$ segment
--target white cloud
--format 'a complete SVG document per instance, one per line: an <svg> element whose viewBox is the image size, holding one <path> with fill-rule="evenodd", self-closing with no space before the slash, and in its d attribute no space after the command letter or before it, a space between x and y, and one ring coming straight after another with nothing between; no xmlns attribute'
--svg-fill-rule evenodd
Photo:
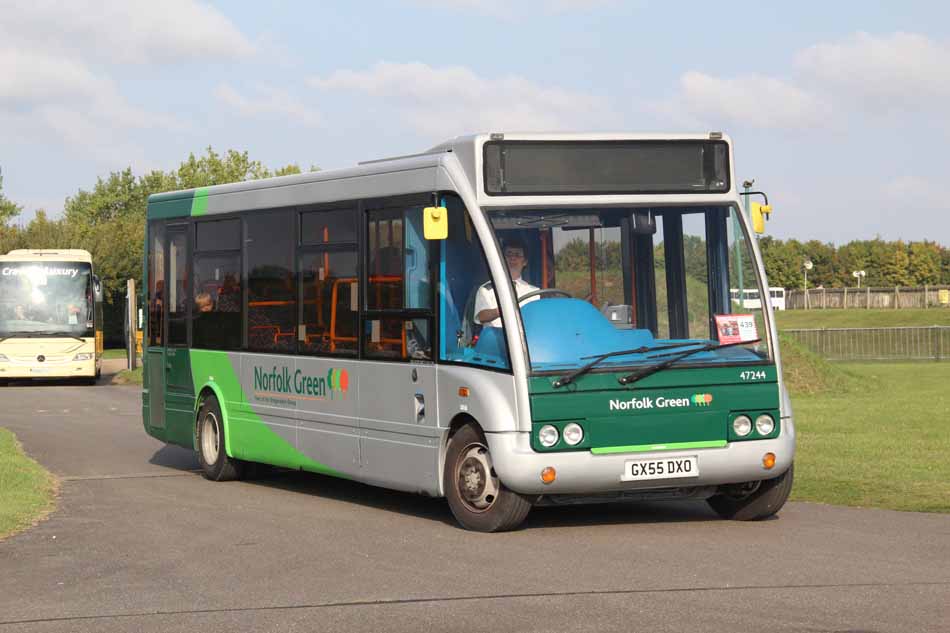
<svg viewBox="0 0 950 633"><path fill-rule="evenodd" d="M937 209L950 210L950 203L947 199L945 186L941 186L935 181L918 176L909 175L897 177L883 186L883 193L886 198L900 204L904 207L913 206L928 209Z"/></svg>
<svg viewBox="0 0 950 633"><path fill-rule="evenodd" d="M859 102L863 108L885 111L901 109L926 109L934 106L945 109L950 103L950 46L919 34L899 32L886 36L876 36L860 31L842 42L817 44L796 55L796 66L805 78L845 99Z"/></svg>
<svg viewBox="0 0 950 633"><path fill-rule="evenodd" d="M353 92L369 95L387 108L395 108L399 115L417 131L435 137L450 136L469 131L508 130L529 131L602 128L616 123L617 117L602 98L539 84L519 76L510 76L494 79L480 77L468 68L457 66L436 68L422 63L402 63L380 62L365 71L339 70L324 78L314 77L309 80L310 85L322 90Z"/></svg>
<svg viewBox="0 0 950 633"><path fill-rule="evenodd" d="M321 125L323 117L315 110L307 107L300 101L285 91L279 90L266 86L257 87L257 92L261 95L257 99L245 97L228 84L220 84L215 91L215 96L220 100L233 108L243 116L252 117L265 115L288 117L296 125L301 125L311 127L317 127Z"/></svg>
<svg viewBox="0 0 950 633"><path fill-rule="evenodd" d="M44 51L118 64L164 63L198 59L231 59L252 54L255 48L228 18L206 4L192 0L167 0L159 3L146 0L127 0L123 2L99 2L92 0L72 0L68 2L52 2L48 0L33 0L4 7L0 31L0 40L10 44L34 48L40 42Z"/></svg>
<svg viewBox="0 0 950 633"><path fill-rule="evenodd" d="M477 13L494 17L510 18L515 17L524 17L534 12L553 14L595 10L604 7L614 6L620 4L621 0L545 0L541 3L534 0L409 0L411 4L427 7Z"/></svg>
<svg viewBox="0 0 950 633"><path fill-rule="evenodd" d="M57 148L70 147L92 159L113 166L144 162L141 149L129 136L130 130L179 130L187 126L177 118L137 106L124 95L110 72L117 66L132 64L160 64L186 61L230 59L253 54L254 48L225 15L201 2L190 0L169 0L160 4L136 0L119 3L104 3L82 0L62 3L45 0L3 5L0 23L0 124L8 141L44 143Z"/></svg>
<svg viewBox="0 0 950 633"><path fill-rule="evenodd" d="M803 128L820 122L828 116L830 107L819 99L789 82L758 75L747 75L729 79L717 78L694 70L681 75L678 94L659 108L683 118L684 114L700 125L723 127L723 123L745 125L761 128Z"/></svg>

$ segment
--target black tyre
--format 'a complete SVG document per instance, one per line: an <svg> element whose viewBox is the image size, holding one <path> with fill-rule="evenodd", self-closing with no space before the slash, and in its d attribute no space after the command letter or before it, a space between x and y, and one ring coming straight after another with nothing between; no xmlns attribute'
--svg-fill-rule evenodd
<svg viewBox="0 0 950 633"><path fill-rule="evenodd" d="M786 472L775 478L742 485L721 488L719 493L711 497L707 501L714 511L726 519L749 521L765 519L778 513L788 499L793 483L793 464Z"/></svg>
<svg viewBox="0 0 950 633"><path fill-rule="evenodd" d="M472 425L465 425L458 430L449 441L443 478L446 495L450 509L461 526L470 530L482 532L494 532L512 530L522 523L533 506L529 498L509 490L499 480L493 468L487 442L479 429Z"/></svg>
<svg viewBox="0 0 950 633"><path fill-rule="evenodd" d="M226 451L223 427L223 419L218 401L213 395L205 396L199 409L197 421L197 440L199 461L203 474L207 479L215 481L227 481L241 478L244 468L244 463L228 456Z"/></svg>

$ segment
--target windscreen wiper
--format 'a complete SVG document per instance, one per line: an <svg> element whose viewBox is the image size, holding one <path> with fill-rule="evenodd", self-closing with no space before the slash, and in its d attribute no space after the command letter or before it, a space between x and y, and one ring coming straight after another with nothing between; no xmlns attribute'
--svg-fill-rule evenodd
<svg viewBox="0 0 950 633"><path fill-rule="evenodd" d="M665 360L623 377L619 378L618 382L622 385L630 384L664 369L678 361L697 353L759 342L762 338L759 338L747 341L742 341L724 344L712 343L693 349L687 350L683 352L668 354L669 358Z"/></svg>
<svg viewBox="0 0 950 633"><path fill-rule="evenodd" d="M578 377L585 374L598 364L604 360L611 357L632 354L645 353L662 350L684 347L698 344L695 342L657 346L643 346L633 349L616 351L594 356L582 357L581 360L592 359L592 361L583 366L571 373L560 378L553 383L553 388L558 388L570 384Z"/></svg>

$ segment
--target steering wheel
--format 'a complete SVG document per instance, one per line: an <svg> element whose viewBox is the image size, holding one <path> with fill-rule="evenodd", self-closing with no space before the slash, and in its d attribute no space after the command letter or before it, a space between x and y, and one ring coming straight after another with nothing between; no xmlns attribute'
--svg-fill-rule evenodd
<svg viewBox="0 0 950 633"><path fill-rule="evenodd" d="M533 291L521 296L518 300L519 305L527 299L538 296L547 295L558 295L570 298L574 298L571 294L565 291L555 288L545 288Z"/></svg>

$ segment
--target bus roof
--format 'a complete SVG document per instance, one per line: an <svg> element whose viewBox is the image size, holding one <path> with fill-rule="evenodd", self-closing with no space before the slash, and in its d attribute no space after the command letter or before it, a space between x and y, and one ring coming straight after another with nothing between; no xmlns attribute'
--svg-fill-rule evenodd
<svg viewBox="0 0 950 633"><path fill-rule="evenodd" d="M593 203L592 194L564 195L492 196L485 194L482 149L485 143L501 141L566 142L641 141L652 143L694 141L719 141L728 145L730 171L732 166L731 141L728 136L719 132L685 134L637 133L487 133L455 137L420 153L361 162L357 166L155 194L148 198L148 215L149 219L225 213L234 211L297 205L455 189L459 186L449 174L453 170L445 168L447 163L456 163L480 205L492 207L527 206L551 206L564 204ZM730 172L729 190L721 193L687 194L596 194L596 203L612 205L652 204L659 205L732 203L736 200L734 178Z"/></svg>
<svg viewBox="0 0 950 633"><path fill-rule="evenodd" d="M88 251L80 249L17 249L9 252L5 255L0 255L0 261L40 261L44 260L55 261L67 261L92 263L92 256Z"/></svg>

